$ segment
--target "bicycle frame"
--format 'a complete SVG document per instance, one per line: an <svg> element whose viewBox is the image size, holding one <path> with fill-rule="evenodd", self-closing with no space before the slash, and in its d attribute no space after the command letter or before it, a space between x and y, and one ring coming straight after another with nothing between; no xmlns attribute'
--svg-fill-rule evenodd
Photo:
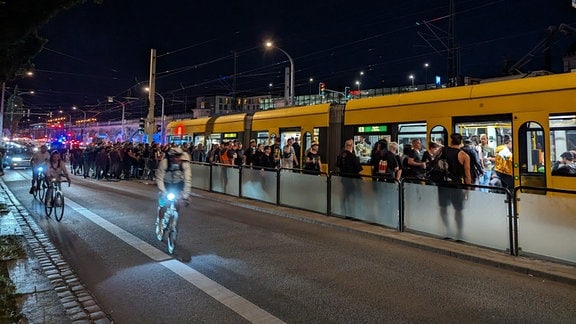
<svg viewBox="0 0 576 324"><path fill-rule="evenodd" d="M36 180L35 184L34 197L39 199L39 200L44 202L46 189L45 178L44 170L42 166L41 166L36 169L37 171Z"/></svg>
<svg viewBox="0 0 576 324"><path fill-rule="evenodd" d="M169 202L164 217L164 229L168 231L167 243L168 247L168 251L171 255L174 251L177 232L178 210L176 205L178 196L177 194L170 192L165 196Z"/></svg>

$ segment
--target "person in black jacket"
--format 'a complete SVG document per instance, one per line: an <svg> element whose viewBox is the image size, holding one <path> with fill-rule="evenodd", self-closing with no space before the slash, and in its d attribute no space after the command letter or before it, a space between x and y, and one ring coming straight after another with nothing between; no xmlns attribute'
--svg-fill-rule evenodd
<svg viewBox="0 0 576 324"><path fill-rule="evenodd" d="M339 168L339 172L341 176L346 177L360 178L359 174L362 169L359 159L354 153L354 143L352 139L350 139L345 142L345 146L343 151L338 155L337 160L337 167Z"/></svg>
<svg viewBox="0 0 576 324"><path fill-rule="evenodd" d="M388 150L388 144L386 140L382 139L377 142L374 146L372 150L370 163L372 166L372 174L375 180L381 180L381 177L386 177L394 180L398 166L394 154Z"/></svg>

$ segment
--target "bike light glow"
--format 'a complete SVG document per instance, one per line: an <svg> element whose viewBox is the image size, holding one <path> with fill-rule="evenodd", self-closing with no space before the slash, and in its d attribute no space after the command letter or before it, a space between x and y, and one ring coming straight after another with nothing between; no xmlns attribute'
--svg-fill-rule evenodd
<svg viewBox="0 0 576 324"><path fill-rule="evenodd" d="M11 160L14 161L22 161L22 158L16 157L15 157Z"/></svg>
<svg viewBox="0 0 576 324"><path fill-rule="evenodd" d="M42 172L43 170L42 166L41 168L40 166L38 169L39 172Z"/></svg>
<svg viewBox="0 0 576 324"><path fill-rule="evenodd" d="M175 199L175 194L173 193L168 193L167 198L167 199L171 201Z"/></svg>

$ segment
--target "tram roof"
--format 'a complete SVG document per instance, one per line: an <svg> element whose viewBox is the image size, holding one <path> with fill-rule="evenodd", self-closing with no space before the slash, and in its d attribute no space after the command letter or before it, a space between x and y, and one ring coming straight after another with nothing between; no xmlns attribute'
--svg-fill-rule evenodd
<svg viewBox="0 0 576 324"><path fill-rule="evenodd" d="M328 120L330 106L329 102L328 103L322 104L307 106L302 106L260 111L254 113L252 124L254 129L265 129L268 122L279 119L283 119L288 122L282 126L300 126L304 124L303 121L314 121L319 126L328 125L329 121Z"/></svg>
<svg viewBox="0 0 576 324"><path fill-rule="evenodd" d="M346 111L352 111L358 109L363 109L377 107L397 107L407 105L473 99L526 93L537 92L543 92L552 90L571 89L576 88L576 73L564 73L562 74L532 77L528 78L486 83L467 86L410 92L394 95L383 96L352 100L346 104Z"/></svg>

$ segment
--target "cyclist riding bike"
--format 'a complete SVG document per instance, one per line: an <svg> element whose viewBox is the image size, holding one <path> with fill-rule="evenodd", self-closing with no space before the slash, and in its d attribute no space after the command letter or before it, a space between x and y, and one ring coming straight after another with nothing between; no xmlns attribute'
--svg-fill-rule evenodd
<svg viewBox="0 0 576 324"><path fill-rule="evenodd" d="M166 210L167 194L170 192L177 194L183 199L188 199L191 192L191 169L189 156L180 147L172 147L167 153L165 158L161 160L155 173L157 186L160 191L158 203L158 215L156 221L156 234L160 240L163 236L163 220ZM179 203L175 206L179 210Z"/></svg>
<svg viewBox="0 0 576 324"><path fill-rule="evenodd" d="M63 175L67 179L69 187L71 183L70 178L67 170L65 162L61 160L60 152L54 150L50 155L48 164L46 172L45 170L46 180L49 182L53 180L60 182ZM52 197L52 193L53 187L49 186L47 190L46 197Z"/></svg>
<svg viewBox="0 0 576 324"><path fill-rule="evenodd" d="M39 150L32 155L30 163L32 168L32 177L31 188L29 192L31 194L33 194L36 188L36 183L38 179L38 175L39 173L38 168L41 167L43 168L44 172L46 172L46 165L50 158L50 153L47 152L47 145L42 145Z"/></svg>

